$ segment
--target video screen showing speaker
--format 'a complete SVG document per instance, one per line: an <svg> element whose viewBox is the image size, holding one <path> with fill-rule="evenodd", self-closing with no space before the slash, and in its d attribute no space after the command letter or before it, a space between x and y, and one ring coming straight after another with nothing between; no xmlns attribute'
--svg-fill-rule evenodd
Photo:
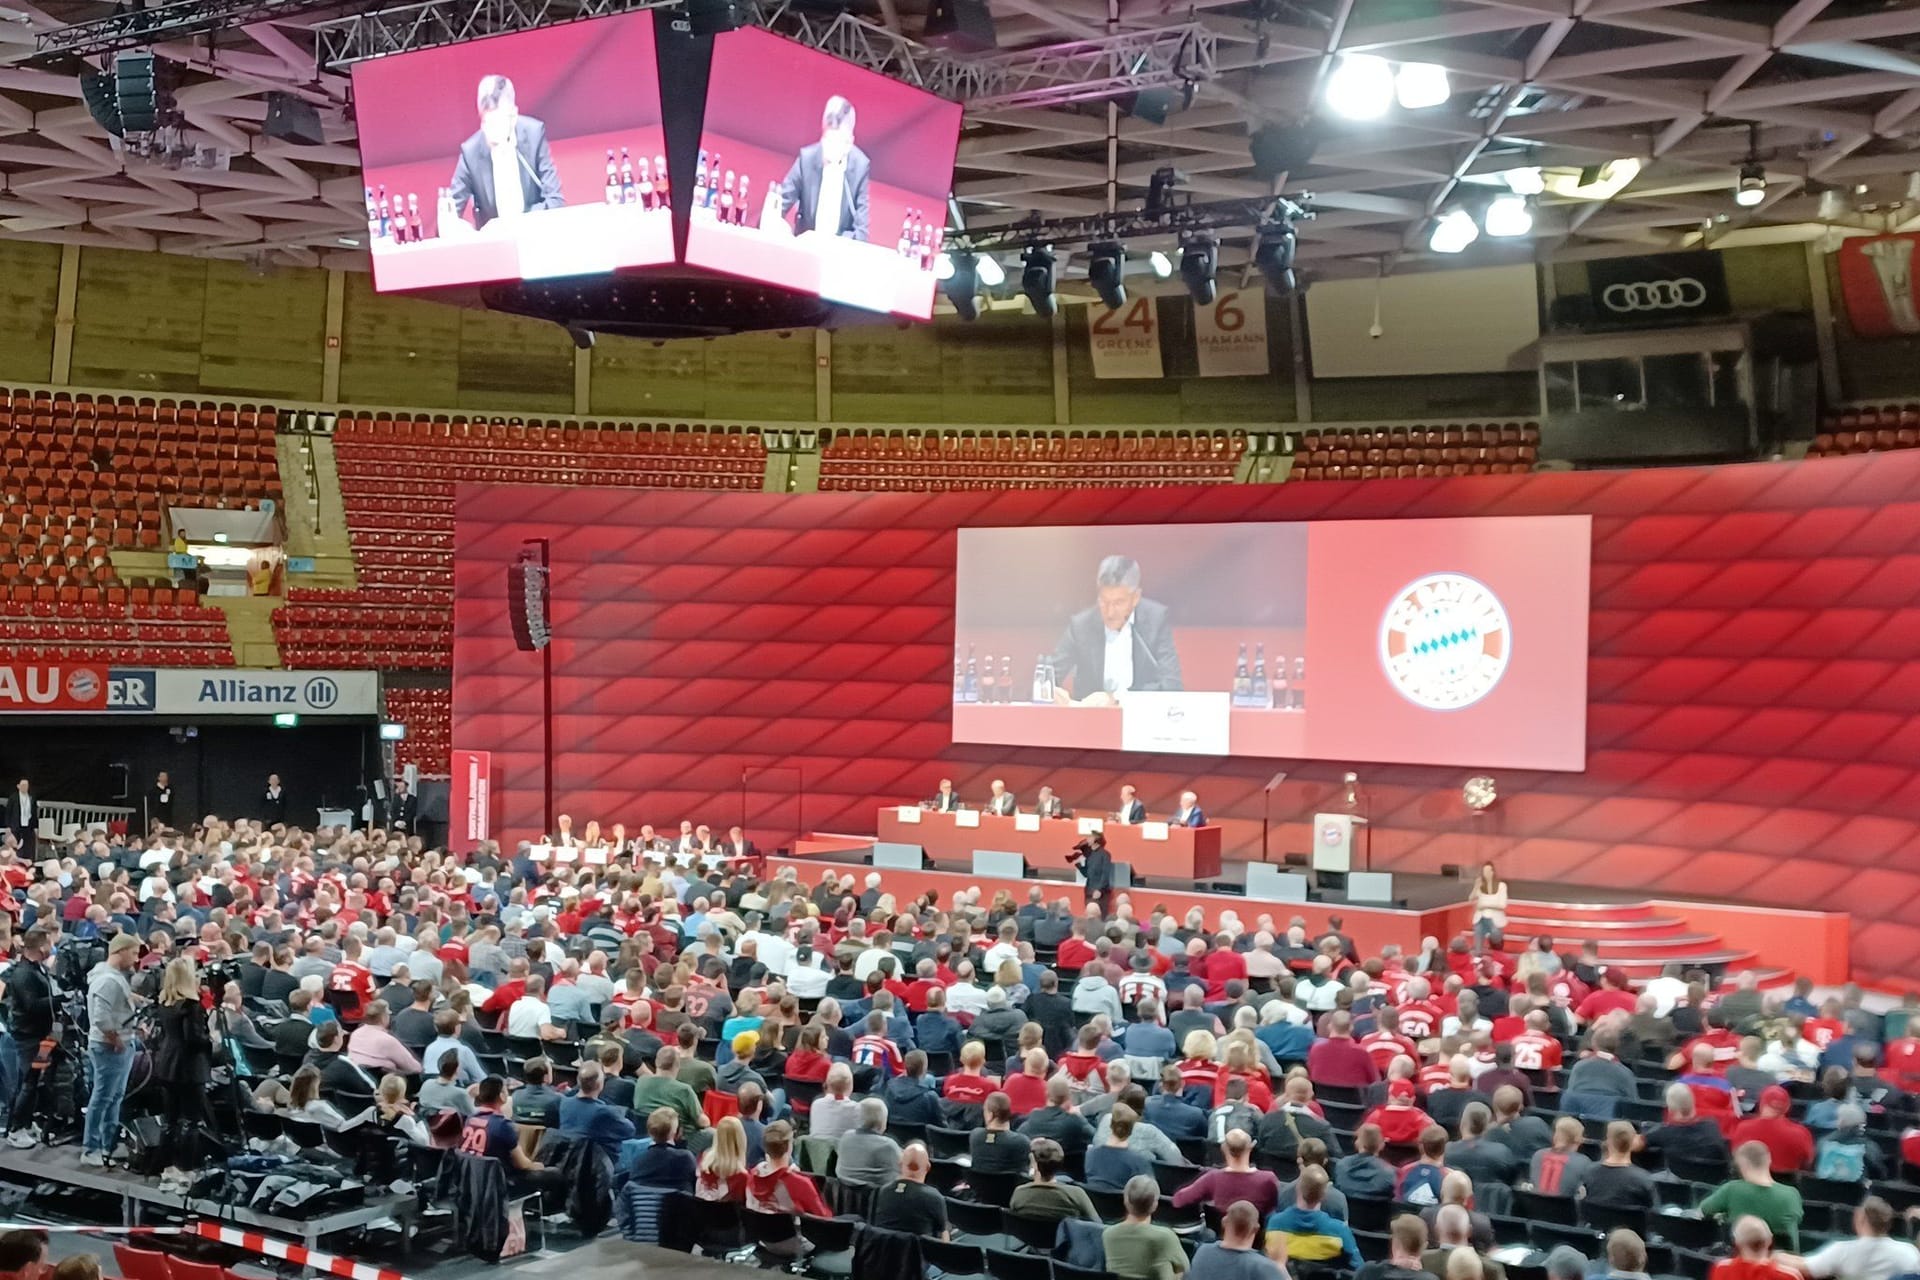
<svg viewBox="0 0 1920 1280"><path fill-rule="evenodd" d="M607 273L675 260L652 14L635 12L364 61L353 65L353 83L375 289L381 292Z"/></svg>
<svg viewBox="0 0 1920 1280"><path fill-rule="evenodd" d="M1258 757L1579 770L1584 768L1590 517L1551 517L960 529L957 555L952 724L954 742Z"/></svg>
<svg viewBox="0 0 1920 1280"><path fill-rule="evenodd" d="M747 28L717 36L714 44L685 258L687 263L820 296L832 302L923 319L931 316L962 107L760 29Z"/></svg>

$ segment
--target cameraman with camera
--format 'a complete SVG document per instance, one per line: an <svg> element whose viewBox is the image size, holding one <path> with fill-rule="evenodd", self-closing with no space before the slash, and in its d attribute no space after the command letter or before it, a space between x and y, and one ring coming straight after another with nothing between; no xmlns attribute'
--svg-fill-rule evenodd
<svg viewBox="0 0 1920 1280"><path fill-rule="evenodd" d="M1067 860L1080 871L1084 878L1084 903L1097 903L1103 917L1109 914L1109 905L1113 887L1113 862L1102 831L1094 831L1073 846Z"/></svg>

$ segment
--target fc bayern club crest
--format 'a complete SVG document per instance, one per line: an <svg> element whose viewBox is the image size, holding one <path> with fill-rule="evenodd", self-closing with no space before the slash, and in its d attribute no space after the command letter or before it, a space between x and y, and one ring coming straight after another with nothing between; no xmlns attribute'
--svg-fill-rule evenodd
<svg viewBox="0 0 1920 1280"><path fill-rule="evenodd" d="M1388 679L1398 693L1420 707L1443 711L1465 708L1485 697L1499 683L1509 665L1512 631L1502 603L1482 582L1458 573L1437 573L1417 579L1395 595L1382 620L1380 635L1381 660Z"/></svg>

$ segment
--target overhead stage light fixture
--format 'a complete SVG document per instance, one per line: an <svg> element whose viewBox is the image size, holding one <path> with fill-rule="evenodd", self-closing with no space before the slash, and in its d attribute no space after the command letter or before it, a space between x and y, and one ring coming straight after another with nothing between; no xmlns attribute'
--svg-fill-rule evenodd
<svg viewBox="0 0 1920 1280"><path fill-rule="evenodd" d="M1162 280L1168 279L1172 275L1173 267L1171 261L1164 252L1157 249L1151 252L1148 257L1148 263L1151 271L1156 278Z"/></svg>
<svg viewBox="0 0 1920 1280"><path fill-rule="evenodd" d="M1272 288L1282 294L1293 292L1298 282L1293 266L1297 250L1297 232L1289 225L1279 224L1263 230L1256 244L1254 259L1255 264Z"/></svg>
<svg viewBox="0 0 1920 1280"><path fill-rule="evenodd" d="M982 254L977 256L975 264L976 273L980 283L989 289L999 288L1006 279L1004 268L997 258L990 254Z"/></svg>
<svg viewBox="0 0 1920 1280"><path fill-rule="evenodd" d="M1124 248L1117 242L1105 241L1089 246L1088 279L1096 294L1107 307L1116 310L1126 306L1127 294L1124 282L1125 256Z"/></svg>
<svg viewBox="0 0 1920 1280"><path fill-rule="evenodd" d="M1756 162L1749 162L1741 167L1734 196L1735 203L1742 208L1753 208L1764 202L1767 192L1767 186L1764 168Z"/></svg>
<svg viewBox="0 0 1920 1280"><path fill-rule="evenodd" d="M1456 254L1463 251L1479 237L1479 228L1471 214L1463 209L1453 209L1439 218L1431 234L1429 245L1431 251L1444 254Z"/></svg>
<svg viewBox="0 0 1920 1280"><path fill-rule="evenodd" d="M1055 293L1056 260L1051 247L1035 244L1023 251L1021 288L1038 316L1051 317L1056 310Z"/></svg>
<svg viewBox="0 0 1920 1280"><path fill-rule="evenodd" d="M951 275L943 283L942 288L957 313L963 320L970 321L977 319L979 309L977 296L980 280L977 260L972 253L955 253L950 258L952 266Z"/></svg>
<svg viewBox="0 0 1920 1280"><path fill-rule="evenodd" d="M1369 120L1381 118L1396 99L1394 68L1386 59L1370 54L1342 54L1335 69L1328 78L1325 91L1326 104L1335 113L1352 119Z"/></svg>
<svg viewBox="0 0 1920 1280"><path fill-rule="evenodd" d="M1211 238L1198 238L1188 242L1181 252L1180 273L1191 297L1196 304L1209 306L1216 298L1217 246Z"/></svg>
<svg viewBox="0 0 1920 1280"><path fill-rule="evenodd" d="M1400 106L1408 110L1419 110L1443 105L1450 99L1451 89L1448 71L1442 66L1430 63L1410 62L1401 65L1394 77L1395 96Z"/></svg>
<svg viewBox="0 0 1920 1280"><path fill-rule="evenodd" d="M1488 206L1484 224L1486 233L1491 237L1506 238L1525 236L1533 229L1533 216L1529 203L1523 196L1511 195L1496 197Z"/></svg>

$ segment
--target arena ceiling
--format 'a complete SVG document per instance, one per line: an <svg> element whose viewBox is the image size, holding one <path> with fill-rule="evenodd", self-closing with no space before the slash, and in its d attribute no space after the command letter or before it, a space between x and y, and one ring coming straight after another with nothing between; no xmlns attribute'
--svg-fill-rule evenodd
<svg viewBox="0 0 1920 1280"><path fill-rule="evenodd" d="M1887 0L990 0L1003 51L1195 20L1215 34L1217 71L1160 125L1099 103L969 111L955 182L959 210L972 227L1138 206L1155 171L1173 166L1185 193L1200 201L1269 194L1248 153L1251 130L1312 137L1312 158L1284 176L1288 195L1311 194L1318 219L1302 226L1301 263L1314 276L1416 269L1442 261L1427 248L1435 216L1506 190L1500 173L1529 165L1572 176L1624 158L1640 162L1638 176L1607 199L1549 192L1537 198L1533 233L1517 241L1482 240L1449 262L1472 264L1826 237L1920 223L1920 2ZM219 151L221 168L176 167L121 157L80 98L81 60L35 57L36 33L114 11L97 0L0 0L0 231L20 238L290 263L363 267L364 213L346 76L316 67L312 26L338 9L156 46L182 69L178 100L195 139ZM1343 52L1445 66L1453 89L1445 104L1362 122L1338 118L1322 106L1323 85ZM294 91L322 108L327 142L303 147L261 136L267 91ZM919 33L925 0L866 0L875 19L910 37ZM1738 169L1751 154L1766 170L1765 200L1747 209L1732 200ZM1249 237L1228 235L1222 265L1244 261Z"/></svg>

